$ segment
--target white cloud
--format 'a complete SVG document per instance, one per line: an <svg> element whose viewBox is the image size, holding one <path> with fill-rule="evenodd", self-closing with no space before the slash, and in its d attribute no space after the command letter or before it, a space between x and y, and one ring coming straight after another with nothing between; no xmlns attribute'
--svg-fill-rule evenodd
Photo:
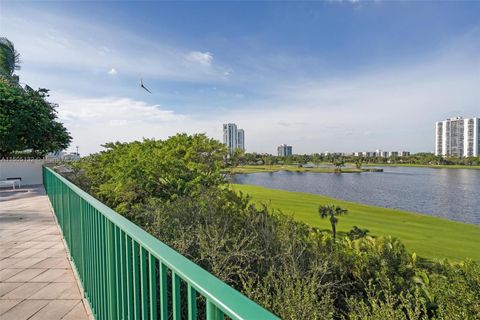
<svg viewBox="0 0 480 320"><path fill-rule="evenodd" d="M110 126L123 126L127 125L128 121L124 119L120 120L112 119L114 120L109 120L109 122L108 122Z"/></svg>
<svg viewBox="0 0 480 320"><path fill-rule="evenodd" d="M200 64L200 65L205 67L209 67L211 66L213 61L213 57L212 53L208 52L192 51L193 52L189 52L186 56L187 61L188 61Z"/></svg>
<svg viewBox="0 0 480 320"><path fill-rule="evenodd" d="M182 127L182 123L188 120L187 116L165 109L158 105L153 105L127 98L112 97L86 98L52 93L51 100L59 103L58 114L60 119L71 133L74 138L72 145L79 145L82 149L82 154L94 152L101 150L100 144L113 141L127 141L138 140L144 137L163 137L174 133Z"/></svg>
<svg viewBox="0 0 480 320"><path fill-rule="evenodd" d="M110 75L116 75L118 73L116 69L115 68L111 68L107 73Z"/></svg>
<svg viewBox="0 0 480 320"><path fill-rule="evenodd" d="M142 34L137 34L116 26L99 23L86 22L77 17L65 16L60 16L22 6L16 9L22 11L22 15L18 15L13 8L8 6L4 8L1 21L2 35L6 36L13 41L17 50L21 53L24 69L31 65L40 65L44 68L57 68L63 71L97 73L110 68L114 64L117 70L122 70L122 74L133 76L143 75L161 79L205 82L224 79L224 68L220 66L214 66L212 53L199 51L175 45L170 45L165 41L153 41Z"/></svg>
<svg viewBox="0 0 480 320"><path fill-rule="evenodd" d="M79 120L85 120L94 124L104 124L113 119L117 122L124 121L131 123L142 122L155 122L159 123L169 121L176 121L184 119L186 117L169 110L163 110L160 105L150 105L142 101L138 101L128 98L109 97L93 98L83 98L59 95L60 94L53 94L51 99L60 104L59 113L59 118L70 124L77 125Z"/></svg>

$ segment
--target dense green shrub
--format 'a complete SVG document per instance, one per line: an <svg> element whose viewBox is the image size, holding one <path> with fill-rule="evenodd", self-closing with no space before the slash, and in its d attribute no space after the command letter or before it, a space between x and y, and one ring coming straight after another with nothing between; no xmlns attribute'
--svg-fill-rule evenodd
<svg viewBox="0 0 480 320"><path fill-rule="evenodd" d="M132 208L144 203L151 197L168 201L182 195L192 195L197 193L200 188L219 185L225 183L225 179L220 173L224 163L225 147L220 143L201 134L194 135L178 134L166 140L151 140L147 139L142 142L124 143L109 143L105 145L106 151L84 158L80 161L73 164L76 179L81 186L94 194L109 206L123 214L128 215Z"/></svg>

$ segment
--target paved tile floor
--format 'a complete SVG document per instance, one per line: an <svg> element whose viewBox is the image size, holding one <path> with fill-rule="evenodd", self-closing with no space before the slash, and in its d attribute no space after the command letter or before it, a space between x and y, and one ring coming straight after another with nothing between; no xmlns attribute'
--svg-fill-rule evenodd
<svg viewBox="0 0 480 320"><path fill-rule="evenodd" d="M92 319L87 303L82 297L78 284L67 256L66 250L43 187L37 187L18 191L0 190L0 320L46 319L50 320L61 319Z"/></svg>

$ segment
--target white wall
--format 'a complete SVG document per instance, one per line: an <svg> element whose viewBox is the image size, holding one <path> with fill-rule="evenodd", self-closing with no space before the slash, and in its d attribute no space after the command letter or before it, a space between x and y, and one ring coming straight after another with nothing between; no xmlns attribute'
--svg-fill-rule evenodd
<svg viewBox="0 0 480 320"><path fill-rule="evenodd" d="M43 160L27 160L16 159L12 160L0 160L0 180L4 180L8 178L20 177L22 178L21 185L35 185L43 183L42 174L42 165L46 162Z"/></svg>

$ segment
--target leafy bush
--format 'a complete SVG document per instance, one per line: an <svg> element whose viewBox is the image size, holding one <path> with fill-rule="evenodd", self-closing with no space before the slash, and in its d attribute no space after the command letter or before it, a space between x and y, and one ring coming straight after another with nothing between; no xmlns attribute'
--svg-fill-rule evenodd
<svg viewBox="0 0 480 320"><path fill-rule="evenodd" d="M147 139L142 142L124 143L109 143L105 145L106 151L82 159L74 165L74 175L80 186L88 190L108 205L119 212L128 216L134 207L147 202L151 197L168 201L183 195L194 195L202 188L224 184L226 181L220 173L224 163L225 147L220 143L201 134L190 136L183 134L178 134L166 140L151 140Z"/></svg>

